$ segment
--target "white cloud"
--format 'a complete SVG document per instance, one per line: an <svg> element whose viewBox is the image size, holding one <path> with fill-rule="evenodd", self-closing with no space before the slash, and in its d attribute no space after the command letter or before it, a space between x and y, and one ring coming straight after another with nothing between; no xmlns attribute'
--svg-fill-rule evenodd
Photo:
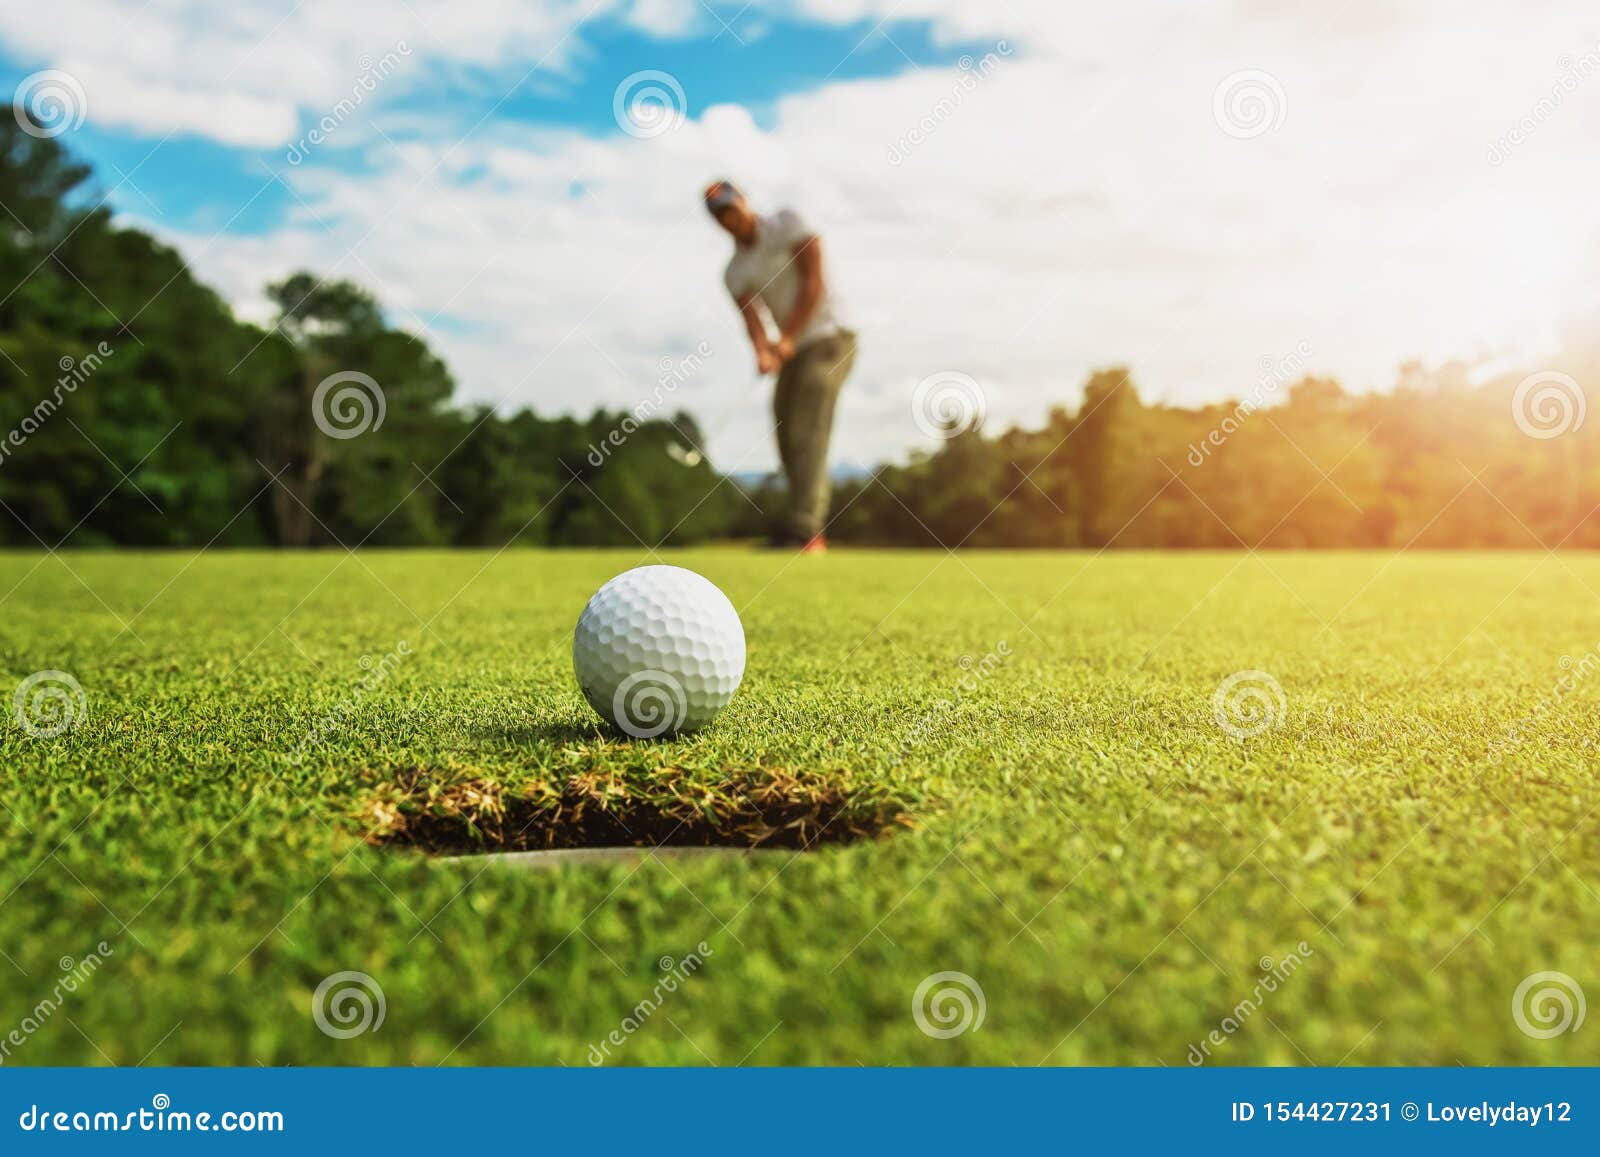
<svg viewBox="0 0 1600 1157"><path fill-rule="evenodd" d="M701 6L698 0L633 0L627 11L629 22L646 32L662 37L684 35L697 26L703 24L708 14L707 9Z"/></svg>
<svg viewBox="0 0 1600 1157"><path fill-rule="evenodd" d="M675 398L702 417L725 469L772 464L766 401L719 280L727 242L699 212L695 195L709 175L733 176L764 203L793 202L823 227L831 267L862 330L862 357L841 409L838 456L865 462L917 443L908 407L913 383L933 370L959 369L987 383L991 425L1039 418L1050 405L1070 401L1090 368L1128 361L1148 397L1190 402L1248 390L1260 360L1310 345L1310 365L1359 389L1388 384L1402 360L1533 356L1558 340L1564 321L1597 305L1589 261L1599 249L1594 210L1600 74L1587 77L1496 166L1489 152L1559 81L1558 58L1600 51L1600 17L1590 5L1349 4L1123 5L1082 14L1045 1L808 0L816 19L936 16L941 35L1003 38L1016 50L974 85L957 69L924 69L886 80L835 82L779 102L767 131L736 105L709 109L664 137L590 137L488 123L457 144L465 124L393 145L368 139L370 173L355 177L305 165L283 175L309 207L268 239L176 237L203 275L248 304L266 280L301 265L371 284L404 322L430 330L469 396L550 410L631 405L651 390L658 362L708 340L716 354ZM337 97L358 52L381 51L394 28L351 5L294 18L300 63L267 46L240 64L237 51L268 17L239 15L237 29L169 35L107 75L127 76L194 39L230 45L227 57L164 83L177 92L206 86L241 103L226 120L267 137L275 92L294 106ZM432 29L411 42L428 56L487 64L561 57L568 6L412 3ZM1253 140L1229 135L1214 122L1213 94L1225 76L1248 69L1269 72L1284 93L1283 123ZM691 17L671 3L642 2L627 10L642 26L674 33ZM694 108L696 77L680 76ZM467 319L467 330L430 318Z"/></svg>
<svg viewBox="0 0 1600 1157"><path fill-rule="evenodd" d="M366 68L364 61L406 42L415 54L416 70L396 80L397 89L429 81L438 69L511 70L507 83L530 71L560 72L579 48L582 24L618 9L621 0L410 0L404 4L375 0L262 0L222 6L202 0L67 0L51 8L47 19L10 21L0 35L7 47L27 61L40 60L74 74L87 91L90 117L99 125L131 129L157 138L170 132L192 132L234 145L281 146L293 140L298 123L317 119L348 92ZM639 5L639 16L664 25L669 4Z"/></svg>

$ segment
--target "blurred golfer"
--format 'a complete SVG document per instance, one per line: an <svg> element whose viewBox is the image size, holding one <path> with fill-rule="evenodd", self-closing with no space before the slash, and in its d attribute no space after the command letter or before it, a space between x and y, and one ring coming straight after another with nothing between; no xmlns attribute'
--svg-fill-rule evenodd
<svg viewBox="0 0 1600 1157"><path fill-rule="evenodd" d="M785 208L768 217L754 213L739 190L726 181L716 181L704 191L705 206L736 243L724 280L742 315L762 374L777 372L774 409L779 456L787 479L789 509L781 544L800 546L806 554L826 551L824 528L831 492L827 456L836 399L856 356L856 336L839 318L825 279L821 241L794 211Z"/></svg>

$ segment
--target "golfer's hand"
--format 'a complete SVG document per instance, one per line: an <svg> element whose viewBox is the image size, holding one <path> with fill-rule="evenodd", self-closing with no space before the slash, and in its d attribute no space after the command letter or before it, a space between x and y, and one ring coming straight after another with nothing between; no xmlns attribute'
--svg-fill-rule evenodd
<svg viewBox="0 0 1600 1157"><path fill-rule="evenodd" d="M762 374L774 373L782 366L782 359L776 349L771 346L764 346L756 352L756 361L758 372Z"/></svg>
<svg viewBox="0 0 1600 1157"><path fill-rule="evenodd" d="M795 353L795 346L794 339L785 335L780 337L775 347L776 355L780 363L784 363L792 359Z"/></svg>

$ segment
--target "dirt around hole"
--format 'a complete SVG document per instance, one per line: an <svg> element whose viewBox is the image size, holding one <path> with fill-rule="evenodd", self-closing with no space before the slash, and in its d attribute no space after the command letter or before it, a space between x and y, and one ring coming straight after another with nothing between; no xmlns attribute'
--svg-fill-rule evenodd
<svg viewBox="0 0 1600 1157"><path fill-rule="evenodd" d="M877 837L891 830L911 826L911 817L896 799L878 790L854 790L842 776L759 767L711 774L666 768L643 772L578 771L557 780L515 784L413 767L387 771L356 814L371 844L413 846L436 856L495 851L634 846L779 848L804 849Z"/></svg>

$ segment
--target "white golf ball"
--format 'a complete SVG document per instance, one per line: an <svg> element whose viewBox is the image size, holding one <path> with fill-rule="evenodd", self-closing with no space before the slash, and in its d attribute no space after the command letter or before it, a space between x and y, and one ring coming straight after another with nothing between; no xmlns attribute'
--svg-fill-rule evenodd
<svg viewBox="0 0 1600 1157"><path fill-rule="evenodd" d="M692 571L669 565L651 565L628 570L606 583L590 600L579 618L574 634L573 661L578 683L589 704L603 717L634 738L652 738L706 726L731 699L742 679L746 658L745 638L738 613L724 594L710 581Z"/></svg>

